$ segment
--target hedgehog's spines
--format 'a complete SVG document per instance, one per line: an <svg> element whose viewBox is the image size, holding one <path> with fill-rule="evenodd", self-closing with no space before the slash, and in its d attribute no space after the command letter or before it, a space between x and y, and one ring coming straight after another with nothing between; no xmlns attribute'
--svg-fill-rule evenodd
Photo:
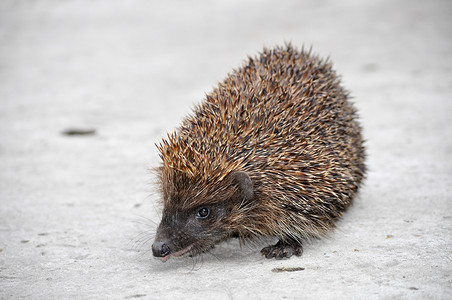
<svg viewBox="0 0 452 300"><path fill-rule="evenodd" d="M276 236L283 242L296 242L325 235L352 202L365 173L363 142L355 108L348 100L349 92L342 87L329 58L321 59L312 53L312 47L299 51L288 42L284 47L264 48L257 57L249 57L245 64L234 70L210 93L205 95L205 101L195 106L192 113L184 119L181 126L171 133L157 145L163 165L159 170L165 207L170 210L191 210L201 205L217 205L227 201L238 201L230 207L230 213L221 223L228 235L237 234L243 239L262 236ZM227 176L236 172L244 172L252 180L253 196L237 200L237 188L232 188Z"/></svg>

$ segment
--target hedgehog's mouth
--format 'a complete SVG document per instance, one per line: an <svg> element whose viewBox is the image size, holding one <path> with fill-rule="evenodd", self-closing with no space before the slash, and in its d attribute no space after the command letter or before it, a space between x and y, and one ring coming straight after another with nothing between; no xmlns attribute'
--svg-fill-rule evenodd
<svg viewBox="0 0 452 300"><path fill-rule="evenodd" d="M171 253L161 258L163 262L165 262L171 257L178 257L183 255L190 251L193 248L194 244L194 243L174 253Z"/></svg>

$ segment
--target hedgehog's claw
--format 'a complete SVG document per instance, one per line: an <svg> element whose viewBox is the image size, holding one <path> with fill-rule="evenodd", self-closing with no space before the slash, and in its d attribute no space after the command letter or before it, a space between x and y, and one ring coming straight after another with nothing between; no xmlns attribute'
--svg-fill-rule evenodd
<svg viewBox="0 0 452 300"><path fill-rule="evenodd" d="M277 241L279 242L274 245L268 246L262 249L261 252L265 257L270 259L274 258L278 260L285 258L283 257L289 258L293 255L299 256L303 253L303 249L301 244L288 244L281 241Z"/></svg>

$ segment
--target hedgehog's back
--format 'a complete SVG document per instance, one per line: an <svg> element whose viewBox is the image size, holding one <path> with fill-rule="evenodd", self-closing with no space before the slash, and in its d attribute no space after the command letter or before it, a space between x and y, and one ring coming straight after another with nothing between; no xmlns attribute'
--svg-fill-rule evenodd
<svg viewBox="0 0 452 300"><path fill-rule="evenodd" d="M321 216L315 222L329 224L350 204L365 172L363 143L355 110L347 99L348 92L343 89L330 64L307 51L298 51L289 46L264 51L257 58L250 58L246 64L234 71L209 94L206 98L183 123L172 138L168 139L166 150L161 157L174 169L185 170L194 177L211 181L222 178L234 170L246 171L252 179L259 195L282 201L294 212L312 216Z"/></svg>

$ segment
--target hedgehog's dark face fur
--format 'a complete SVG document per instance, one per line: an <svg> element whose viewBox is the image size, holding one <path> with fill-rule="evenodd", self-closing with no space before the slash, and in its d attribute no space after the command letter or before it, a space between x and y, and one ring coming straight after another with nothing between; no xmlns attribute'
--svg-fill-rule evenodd
<svg viewBox="0 0 452 300"><path fill-rule="evenodd" d="M180 256L185 254L196 255L208 250L214 245L234 235L240 235L235 230L237 211L243 208L253 196L253 187L249 176L244 172L232 172L227 176L214 184L209 184L213 189L207 190L201 186L181 172L176 171L171 173L172 181L164 181L169 184L163 186L164 207L162 219L157 231L157 235L152 248L154 256L159 257L164 261L173 256ZM225 224L232 224L226 227Z"/></svg>

